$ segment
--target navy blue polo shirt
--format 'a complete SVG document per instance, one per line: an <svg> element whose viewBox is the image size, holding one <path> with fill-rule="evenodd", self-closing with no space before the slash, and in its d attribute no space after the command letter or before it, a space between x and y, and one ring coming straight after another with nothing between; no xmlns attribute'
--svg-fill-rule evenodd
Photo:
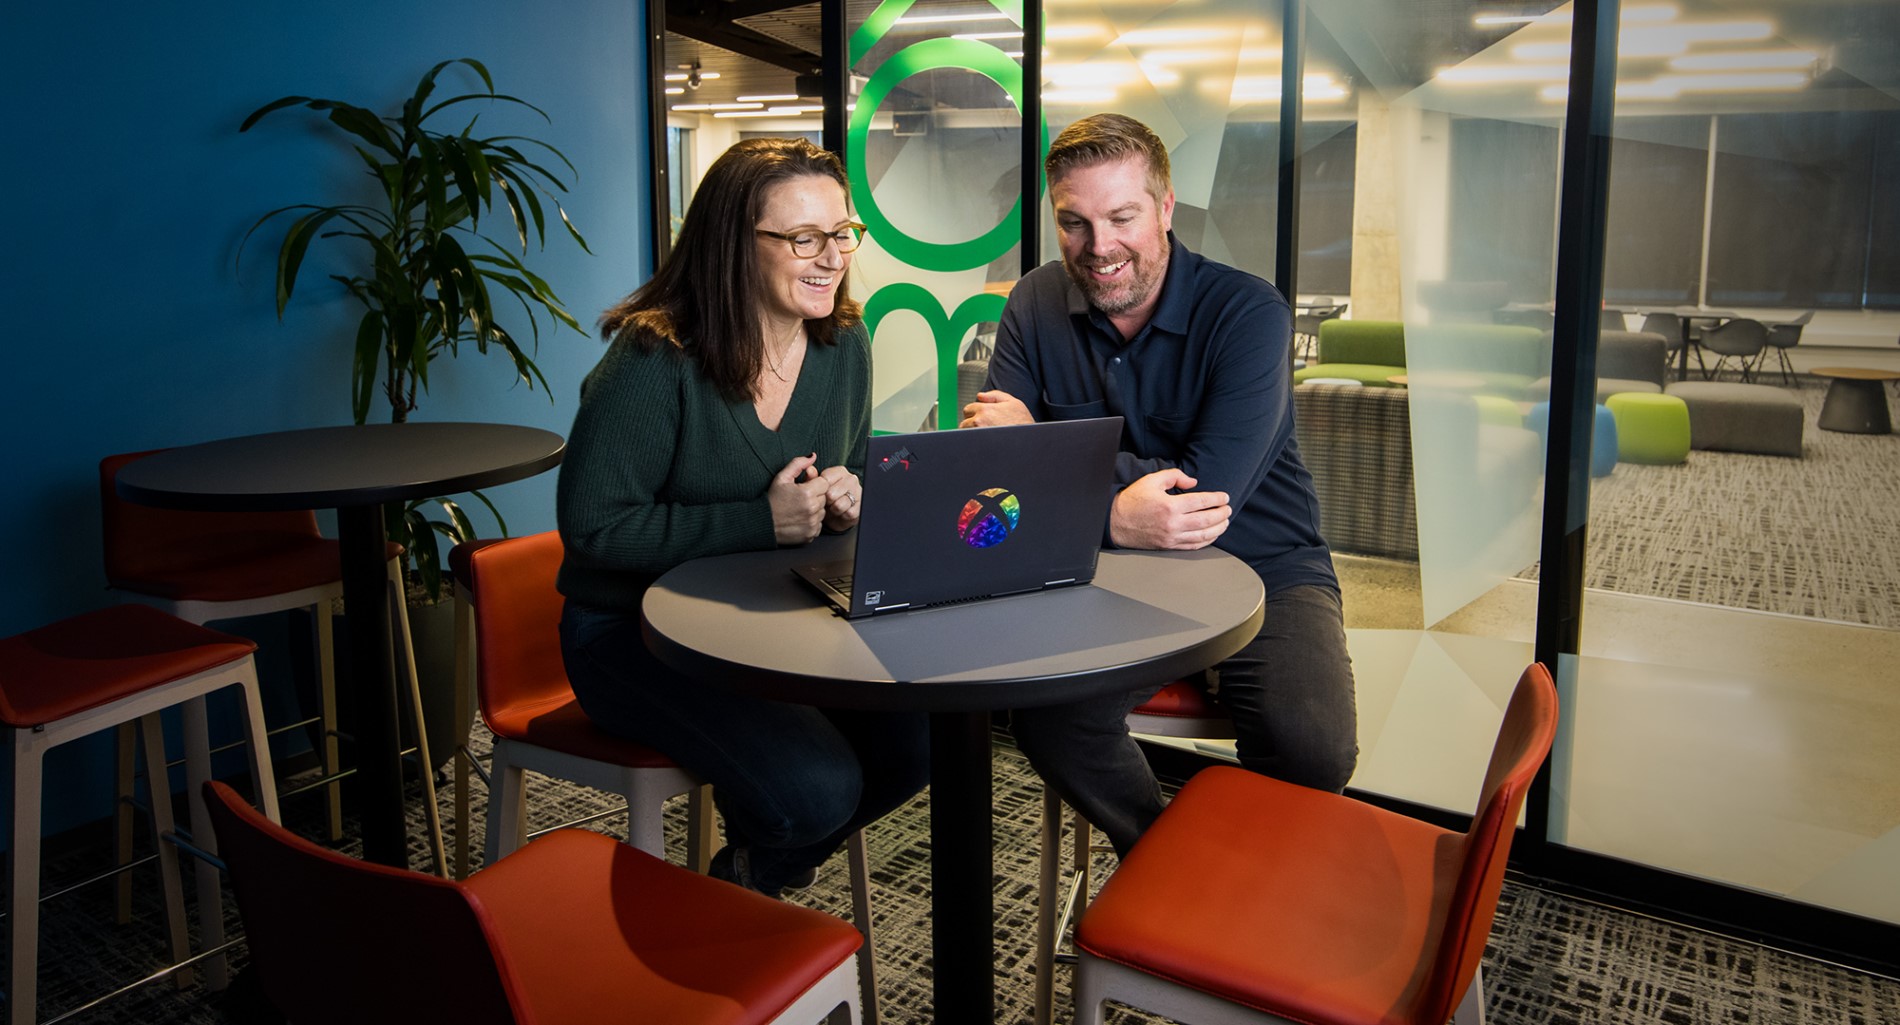
<svg viewBox="0 0 1900 1025"><path fill-rule="evenodd" d="M1121 415L1125 422L1116 471L1118 487L1165 468L1176 467L1198 481L1195 491L1227 491L1235 512L1229 527L1213 544L1253 566L1269 592L1306 583L1338 588L1321 530L1314 485L1298 454L1294 431L1289 352L1291 316L1287 302L1268 281L1190 252L1169 232L1170 257L1157 306L1150 321L1134 338L1125 340L1104 314L1090 305L1058 260L1037 268L1015 284L1002 316L986 385L1020 398L1037 421Z"/></svg>

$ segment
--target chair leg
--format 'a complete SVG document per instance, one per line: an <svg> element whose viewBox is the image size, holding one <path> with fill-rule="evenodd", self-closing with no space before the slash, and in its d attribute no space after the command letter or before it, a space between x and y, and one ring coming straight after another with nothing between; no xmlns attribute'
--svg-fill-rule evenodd
<svg viewBox="0 0 1900 1025"><path fill-rule="evenodd" d="M10 841L7 854L9 884L7 902L11 957L9 963L7 999L9 1025L34 1025L36 1012L37 938L39 918L41 795L41 751L28 731L8 730L13 774Z"/></svg>
<svg viewBox="0 0 1900 1025"><path fill-rule="evenodd" d="M874 949L874 933L871 906L868 860L863 831L859 829L846 841L847 857L853 904L853 921L864 940L857 960L860 994L860 1020L871 1025L879 1023L879 1010Z"/></svg>
<svg viewBox="0 0 1900 1025"><path fill-rule="evenodd" d="M321 737L320 751L322 770L326 779L334 781L326 784L326 836L333 842L343 837L339 737L335 676L335 640L331 603L327 600L319 602L313 611L318 667L318 683Z"/></svg>
<svg viewBox="0 0 1900 1025"><path fill-rule="evenodd" d="M507 854L519 848L524 841L525 819L525 772L512 762L508 742L498 738L492 750L486 836L484 846L484 865L491 865Z"/></svg>
<svg viewBox="0 0 1900 1025"><path fill-rule="evenodd" d="M204 785L211 778L210 749L205 697L200 695L182 703L186 752L186 772L192 844L209 853L216 854L216 838L201 792ZM198 911L200 942L206 951L223 945L225 939L221 877L216 866L204 859L195 859L194 874ZM207 988L221 992L228 984L228 968L223 954L205 960ZM162 775L151 790L168 785Z"/></svg>
<svg viewBox="0 0 1900 1025"><path fill-rule="evenodd" d="M1100 983L1096 970L1097 964L1084 955L1078 961L1072 984L1073 1025L1104 1025L1104 1002L1107 998Z"/></svg>
<svg viewBox="0 0 1900 1025"><path fill-rule="evenodd" d="M688 805L686 866L702 876L710 871L710 862L717 845L717 825L711 785L701 785L688 794Z"/></svg>
<svg viewBox="0 0 1900 1025"><path fill-rule="evenodd" d="M666 860L664 833L664 810L670 787L664 782L656 781L651 774L634 771L629 773L625 795L628 818L627 842L632 846L662 860Z"/></svg>
<svg viewBox="0 0 1900 1025"><path fill-rule="evenodd" d="M458 585L456 592L454 616L454 715L457 725L471 720L475 684L474 608ZM453 844L451 852L452 874L455 879L466 879L469 868L469 838L471 807L469 788L471 777L468 746L464 742L453 758L453 784L455 792L453 811Z"/></svg>
<svg viewBox="0 0 1900 1025"><path fill-rule="evenodd" d="M129 924L131 919L132 881L130 873L123 870L133 859L134 800L137 734L135 724L128 722L119 724L114 730L116 799L114 816L115 846L115 864L121 870L115 880L115 923L122 926Z"/></svg>
<svg viewBox="0 0 1900 1025"><path fill-rule="evenodd" d="M1484 1025L1484 1001L1482 979L1482 971L1481 966L1474 974L1473 978L1459 1004L1454 1011L1453 1020L1454 1025Z"/></svg>
<svg viewBox="0 0 1900 1025"><path fill-rule="evenodd" d="M416 749L423 792L424 809L435 874L443 878L449 878L449 865L442 831L434 777L434 764L429 749L420 686L399 563L393 559L389 564L389 605L392 612L391 633L401 651L396 664L406 677L409 702L416 733Z"/></svg>
<svg viewBox="0 0 1900 1025"><path fill-rule="evenodd" d="M141 718L136 726L143 737L144 755L150 794L152 833L161 876L164 922L173 964L190 957L187 921L176 847L164 835L176 827L160 716L155 713ZM176 973L176 984L181 990L191 984L193 972L187 969Z"/></svg>
<svg viewBox="0 0 1900 1025"><path fill-rule="evenodd" d="M1039 852L1034 989L1034 1025L1052 1025L1054 997L1053 979L1055 950L1059 939L1057 932L1058 913L1055 895L1059 886L1059 847L1062 829L1063 804L1053 790L1045 784L1043 796L1043 814Z"/></svg>

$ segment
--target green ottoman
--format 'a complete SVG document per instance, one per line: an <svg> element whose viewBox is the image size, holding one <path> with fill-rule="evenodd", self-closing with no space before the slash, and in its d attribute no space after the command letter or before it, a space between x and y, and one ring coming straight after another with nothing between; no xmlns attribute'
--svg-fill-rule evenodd
<svg viewBox="0 0 1900 1025"><path fill-rule="evenodd" d="M1688 406L1681 398L1663 394L1639 392L1610 394L1606 403L1616 421L1620 460L1631 463L1664 465L1684 463L1690 449L1691 435Z"/></svg>

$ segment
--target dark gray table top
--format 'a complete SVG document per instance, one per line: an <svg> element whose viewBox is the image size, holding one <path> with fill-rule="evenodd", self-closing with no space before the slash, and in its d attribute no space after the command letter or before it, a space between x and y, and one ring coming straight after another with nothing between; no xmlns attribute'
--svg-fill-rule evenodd
<svg viewBox="0 0 1900 1025"><path fill-rule="evenodd" d="M1214 548L1185 552L1103 551L1093 584L852 621L838 615L790 569L848 554L849 537L825 537L807 547L694 560L665 574L648 592L643 607L646 641L659 657L683 673L761 696L834 707L972 711L1050 704L1175 679L1223 660L1253 638L1262 622L1264 593L1259 577L1246 564Z"/></svg>
<svg viewBox="0 0 1900 1025"><path fill-rule="evenodd" d="M338 426L249 435L176 448L126 465L117 476L117 491L128 501L159 507L199 510L272 510L346 507L448 494L505 483L545 471L561 462L565 442L558 434L537 428L506 424L434 422Z"/></svg>

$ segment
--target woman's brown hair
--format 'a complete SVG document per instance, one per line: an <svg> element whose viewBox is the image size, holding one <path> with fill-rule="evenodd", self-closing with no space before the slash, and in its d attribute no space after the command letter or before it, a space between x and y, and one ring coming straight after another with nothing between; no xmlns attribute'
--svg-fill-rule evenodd
<svg viewBox="0 0 1900 1025"><path fill-rule="evenodd" d="M754 231L764 211L767 193L775 185L807 176L830 179L849 195L848 179L839 157L802 139L762 138L740 141L715 160L699 184L674 247L652 279L603 314L599 324L603 339L626 339L651 348L666 344L680 347L696 361L702 372L727 398L736 401L755 398L755 377L764 358L763 327L758 311L762 282ZM833 312L826 318L805 321L809 339L818 344L835 344L837 333L862 320L861 306L848 297L849 271L840 278Z"/></svg>

